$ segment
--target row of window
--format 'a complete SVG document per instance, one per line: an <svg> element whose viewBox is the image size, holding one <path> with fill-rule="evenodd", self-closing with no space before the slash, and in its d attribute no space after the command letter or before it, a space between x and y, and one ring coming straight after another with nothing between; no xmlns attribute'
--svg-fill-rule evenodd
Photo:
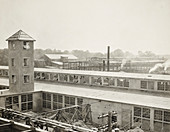
<svg viewBox="0 0 170 132"><path fill-rule="evenodd" d="M23 41L23 49L26 50L30 49L30 45L28 41ZM16 47L16 45L13 41L10 45L10 49L13 49L13 51Z"/></svg>
<svg viewBox="0 0 170 132"><path fill-rule="evenodd" d="M30 83L30 75L24 75L23 78L23 83ZM11 83L14 83L15 84L17 80L16 77L16 75L12 75L11 78Z"/></svg>
<svg viewBox="0 0 170 132"><path fill-rule="evenodd" d="M24 94L26 95L21 95L21 102L19 102L19 95L14 96L6 97L5 104L6 108L10 108L15 110L19 110L19 103L21 103L21 110L23 111L28 110L32 110L33 106L33 98L32 94Z"/></svg>
<svg viewBox="0 0 170 132"><path fill-rule="evenodd" d="M91 85L96 85L111 86L126 87L128 88L130 83L129 79L125 79L121 78L117 79L110 77L93 77L92 75L91 79L91 84L88 83L90 83L89 79L91 78L89 76L85 76L81 75L82 76L74 75L61 74L53 73L46 73L34 72L36 73L34 75L35 79L55 81L63 82L76 83ZM143 89L150 90L154 90L155 84L155 82L153 81L148 81L142 80L144 81L140 81L140 88ZM162 91L170 91L170 82L168 81L158 81L157 84L157 90ZM117 85L114 84L116 84L115 81L117 81Z"/></svg>
<svg viewBox="0 0 170 132"><path fill-rule="evenodd" d="M29 64L29 58L24 58L23 61L23 66L28 66ZM15 59L13 58L11 58L11 66L15 66Z"/></svg>
<svg viewBox="0 0 170 132"><path fill-rule="evenodd" d="M157 90L162 91L170 91L170 82L168 81L158 81L157 84ZM141 88L144 89L154 90L154 81L141 81Z"/></svg>
<svg viewBox="0 0 170 132"><path fill-rule="evenodd" d="M60 109L64 107L62 106L67 107L74 106L76 103L75 97L69 96L64 96L59 94L43 93L42 97L43 99L43 108L47 108L50 109L52 108L51 104L53 104L53 108L54 110L56 109ZM77 98L77 103L78 105L82 105L83 101L83 99L81 98ZM69 108L71 109L66 109L65 112L72 113L73 115L74 111L74 108ZM53 96L53 100L51 100L51 96ZM79 110L82 110L80 107Z"/></svg>
<svg viewBox="0 0 170 132"><path fill-rule="evenodd" d="M146 108L138 107L134 107L134 125L138 124L139 125L141 126L143 130L149 131L150 129L150 116L154 116L153 124L154 130L156 132L161 132L159 131L168 132L170 131L170 111L160 110L154 110L154 115L151 115L150 109Z"/></svg>

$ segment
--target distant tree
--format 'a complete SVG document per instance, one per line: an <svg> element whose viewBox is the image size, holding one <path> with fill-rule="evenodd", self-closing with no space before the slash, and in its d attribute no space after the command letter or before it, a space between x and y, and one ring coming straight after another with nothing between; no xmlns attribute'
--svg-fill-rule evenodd
<svg viewBox="0 0 170 132"><path fill-rule="evenodd" d="M69 54L69 51L68 50L64 50L64 52L62 53Z"/></svg>
<svg viewBox="0 0 170 132"><path fill-rule="evenodd" d="M143 51L138 51L138 56L141 57L155 57L156 56L153 52L149 51L141 52Z"/></svg>
<svg viewBox="0 0 170 132"><path fill-rule="evenodd" d="M129 57L134 57L135 55L128 51L127 50L124 54L124 55L126 58Z"/></svg>
<svg viewBox="0 0 170 132"><path fill-rule="evenodd" d="M7 66L8 64L8 49L0 49L0 65L4 65Z"/></svg>
<svg viewBox="0 0 170 132"><path fill-rule="evenodd" d="M112 52L111 53L111 57L124 57L125 56L123 51L121 49L117 49Z"/></svg>

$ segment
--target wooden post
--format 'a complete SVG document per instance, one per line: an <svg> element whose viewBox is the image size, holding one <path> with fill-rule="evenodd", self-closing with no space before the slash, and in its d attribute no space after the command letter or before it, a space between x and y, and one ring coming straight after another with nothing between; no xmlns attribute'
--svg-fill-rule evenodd
<svg viewBox="0 0 170 132"><path fill-rule="evenodd" d="M108 132L112 132L112 112L108 112Z"/></svg>

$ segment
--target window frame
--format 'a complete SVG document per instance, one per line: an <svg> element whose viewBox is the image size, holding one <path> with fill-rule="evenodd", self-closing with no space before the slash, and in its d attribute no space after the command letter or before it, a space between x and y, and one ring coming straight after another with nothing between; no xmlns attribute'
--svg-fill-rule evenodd
<svg viewBox="0 0 170 132"><path fill-rule="evenodd" d="M23 83L25 84L29 84L30 82L30 75L28 74L24 74L23 76ZM24 77L27 76L29 78L27 80L29 81L25 82L25 78Z"/></svg>

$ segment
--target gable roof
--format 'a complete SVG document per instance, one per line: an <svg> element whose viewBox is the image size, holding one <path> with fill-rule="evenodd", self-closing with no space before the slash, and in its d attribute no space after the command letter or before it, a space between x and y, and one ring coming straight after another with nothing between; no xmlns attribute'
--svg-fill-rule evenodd
<svg viewBox="0 0 170 132"><path fill-rule="evenodd" d="M32 41L36 41L34 39L27 34L21 30L20 30L14 34L5 41L14 40L21 40Z"/></svg>
<svg viewBox="0 0 170 132"><path fill-rule="evenodd" d="M68 57L68 59L79 59L77 57L71 54L45 54L46 56L52 60L59 59L61 59L61 57Z"/></svg>

